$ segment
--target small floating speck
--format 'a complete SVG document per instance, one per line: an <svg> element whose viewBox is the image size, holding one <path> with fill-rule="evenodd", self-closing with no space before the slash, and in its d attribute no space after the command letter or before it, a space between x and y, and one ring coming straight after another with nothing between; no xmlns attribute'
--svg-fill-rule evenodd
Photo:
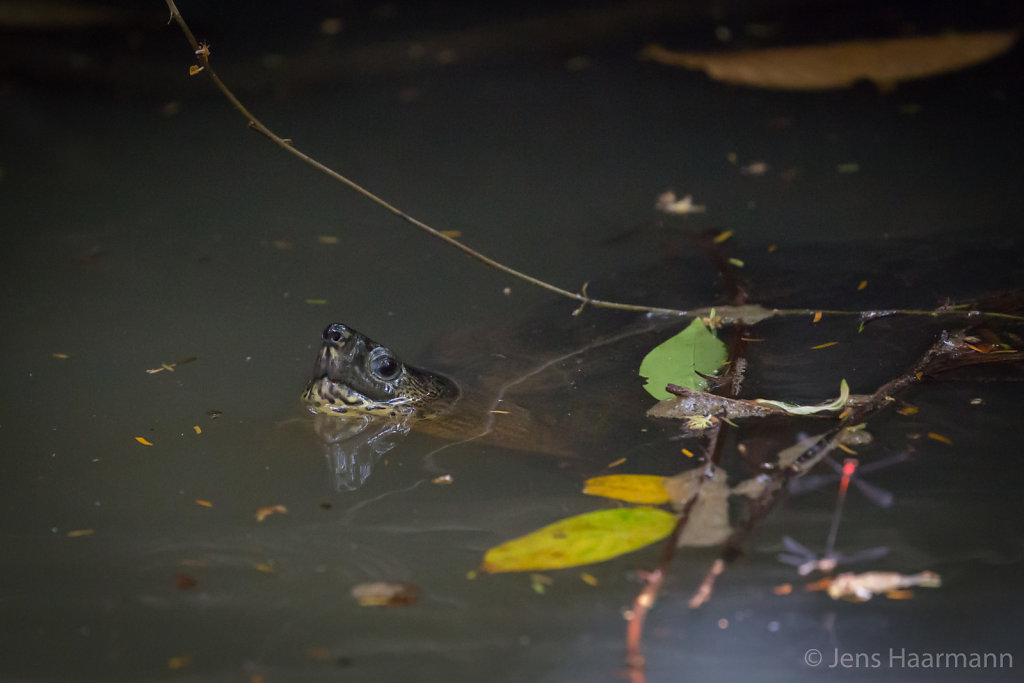
<svg viewBox="0 0 1024 683"><path fill-rule="evenodd" d="M192 656L188 654L178 656L170 657L167 663L168 669L173 670L178 670L189 666L192 662Z"/></svg>
<svg viewBox="0 0 1024 683"><path fill-rule="evenodd" d="M81 537L93 535L96 531L93 529L79 529L75 530L71 530L66 533L66 537Z"/></svg>
<svg viewBox="0 0 1024 683"><path fill-rule="evenodd" d="M276 513L285 514L289 513L285 505L277 504L275 505L269 506L258 509L255 515L256 520L260 522L264 521L265 518Z"/></svg>
<svg viewBox="0 0 1024 683"><path fill-rule="evenodd" d="M319 299L307 298L304 303L311 305L325 305L329 302L325 299Z"/></svg>
<svg viewBox="0 0 1024 683"><path fill-rule="evenodd" d="M70 355L65 353L61 353L57 352L59 353L54 353L53 352L52 357L59 359L69 359Z"/></svg>
<svg viewBox="0 0 1024 683"><path fill-rule="evenodd" d="M706 206L694 204L692 195L686 195L682 199L678 199L673 191L666 191L659 196L655 205L656 210L669 214L680 215L685 215L693 213L702 213L706 210Z"/></svg>
<svg viewBox="0 0 1024 683"><path fill-rule="evenodd" d="M337 244L339 241L339 237L332 235L319 235L317 239L319 243L324 244Z"/></svg>

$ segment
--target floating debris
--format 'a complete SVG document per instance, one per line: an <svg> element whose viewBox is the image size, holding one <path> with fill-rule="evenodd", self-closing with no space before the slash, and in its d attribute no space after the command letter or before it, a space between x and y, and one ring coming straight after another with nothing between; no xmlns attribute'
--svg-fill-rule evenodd
<svg viewBox="0 0 1024 683"><path fill-rule="evenodd" d="M890 90L901 82L947 73L982 63L1009 50L1017 40L1017 31L954 33L932 36L843 42L830 44L710 53L693 53L675 52L658 45L651 45L641 50L640 57L668 65L703 71L712 79L731 84L770 89L795 90L825 90L849 87L862 80L872 81L880 90Z"/></svg>
<svg viewBox="0 0 1024 683"><path fill-rule="evenodd" d="M687 194L682 199L678 199L673 191L667 191L659 196L655 206L656 210L666 213L676 215L685 215L695 213L705 213L706 207L702 205L697 205L693 203L692 195Z"/></svg>
<svg viewBox="0 0 1024 683"><path fill-rule="evenodd" d="M419 601L419 587L415 584L407 582L392 583L384 582L361 583L353 587L351 591L352 596L356 599L360 606L382 606L391 607L406 606L414 604Z"/></svg>
<svg viewBox="0 0 1024 683"><path fill-rule="evenodd" d="M71 530L66 533L66 537L79 537L90 536L95 533L95 529L79 529L75 530Z"/></svg>
<svg viewBox="0 0 1024 683"><path fill-rule="evenodd" d="M866 601L875 595L916 586L932 588L941 587L941 576L933 571L925 571L911 575L905 575L894 572L880 572L876 571L861 574L845 573L833 578L827 589L829 596L835 599L845 599L853 601Z"/></svg>
<svg viewBox="0 0 1024 683"><path fill-rule="evenodd" d="M276 505L264 507L257 510L255 517L258 522L264 521L268 516L279 513L282 514L287 514L288 510L284 505L276 504Z"/></svg>

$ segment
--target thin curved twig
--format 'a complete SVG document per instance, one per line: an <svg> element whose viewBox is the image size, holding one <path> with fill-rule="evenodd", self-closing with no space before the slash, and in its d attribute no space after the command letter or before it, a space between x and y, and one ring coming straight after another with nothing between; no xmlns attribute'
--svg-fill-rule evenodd
<svg viewBox="0 0 1024 683"><path fill-rule="evenodd" d="M277 135L254 116L217 75L210 62L209 46L199 42L187 24L173 0L165 0L170 12L170 21L175 21L185 35L204 71L216 86L231 103L248 121L249 127L262 134L283 150L351 189L404 221L459 250L477 261L545 290L580 303L581 307L588 306L668 316L693 317L708 317L713 309L706 308L689 311L671 308L631 304L593 298L587 295L584 287L580 293L557 286L508 266L491 258L448 235L411 216L361 185L334 170L293 146L290 140ZM817 311L806 309L758 309L724 306L714 311L720 323L729 324L741 321L752 324L777 315L812 315ZM908 309L893 311L824 311L831 314L869 316L873 314L938 315L946 311ZM1024 316L994 313L984 313L996 317L1024 320Z"/></svg>

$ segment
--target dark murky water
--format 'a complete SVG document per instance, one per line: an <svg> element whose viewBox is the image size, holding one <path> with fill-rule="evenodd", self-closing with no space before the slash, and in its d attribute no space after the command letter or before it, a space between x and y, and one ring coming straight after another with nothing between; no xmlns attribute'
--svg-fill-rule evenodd
<svg viewBox="0 0 1024 683"><path fill-rule="evenodd" d="M572 310L422 237L264 143L200 81L180 78L155 99L11 84L3 93L3 353L0 596L4 680L416 680L615 681L623 662L624 610L640 589L631 572L656 565L659 546L587 569L599 582L589 587L576 569L548 573L555 583L540 595L521 574L466 578L489 546L563 517L609 505L580 493L580 481L625 454L624 471L670 474L680 469L678 446L653 431L610 434L572 463L471 442L424 458L442 443L414 432L384 457L358 491L337 491L298 400L325 323L345 320L422 363L459 328L507 326L509 320L559 321ZM661 304L708 306L721 292L714 272L682 243L652 229L656 196L670 187L709 208L682 225L732 229L750 292L777 306L922 307L1022 283L1020 50L997 63L880 94L867 90L798 95L740 90L612 53L575 72L558 60L476 68L463 67L325 87L299 96L247 98L265 123L408 211L514 266L574 289L589 279L610 299L630 289L621 273L664 273L666 242L677 254ZM1019 382L965 380L916 387L906 397L920 412L876 419L863 462L915 448L911 460L865 477L895 495L895 506L881 510L852 488L837 542L841 550L887 544L892 552L873 569L941 572L945 585L905 601L833 602L820 592L773 596L773 587L799 578L775 559L784 534L821 550L835 499L834 485L789 498L755 533L748 557L726 570L709 605L693 612L685 605L715 555L709 550L681 552L647 625L648 680L963 680L963 669L911 670L888 658L893 651L1012 653L1013 668L969 673L978 680L1017 680L1024 665L1020 447L1015 425L1023 408ZM858 335L853 320L778 320L756 328L766 344L752 360L749 394L815 401L833 395L840 377L864 392L906 366L931 338L925 324L904 318L879 321ZM376 580L412 581L423 591L419 605L401 609L361 609L348 594L353 584ZM642 398L626 366L622 379L586 389L600 399ZM837 652L868 656L853 673L822 672ZM743 176L727 158L769 163L765 176ZM256 522L255 511L272 504L289 510ZM816 352L793 351L832 339L841 344ZM818 668L804 662L812 647L826 659ZM451 487L429 484L440 472L454 475ZM558 410L539 394L533 411ZM911 436L943 433L953 445ZM172 371L145 372L193 357Z"/></svg>

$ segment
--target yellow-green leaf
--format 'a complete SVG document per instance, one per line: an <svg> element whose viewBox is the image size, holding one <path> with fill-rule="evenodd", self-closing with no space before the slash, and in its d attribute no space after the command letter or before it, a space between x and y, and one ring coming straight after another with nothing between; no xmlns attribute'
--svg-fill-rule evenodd
<svg viewBox="0 0 1024 683"><path fill-rule="evenodd" d="M670 499L665 487L665 477L650 475L627 475L611 475L591 478L586 480L583 493L626 501L633 503L654 504L654 505L667 503Z"/></svg>
<svg viewBox="0 0 1024 683"><path fill-rule="evenodd" d="M490 573L557 569L600 562L636 550L666 537L672 530L676 521L675 516L663 510L647 507L601 510L564 519L521 537L509 541L487 551L480 569Z"/></svg>
<svg viewBox="0 0 1024 683"><path fill-rule="evenodd" d="M792 415L807 415L822 412L830 412L842 409L846 404L850 394L848 384L844 378L840 386L840 396L834 401L822 404L807 406L796 405L779 401L764 399L756 399L756 403L772 406L780 409Z"/></svg>
<svg viewBox="0 0 1024 683"><path fill-rule="evenodd" d="M672 397L664 388L669 382L697 391L703 391L707 386L707 382L701 375L714 375L724 364L728 356L725 344L715 337L699 319L694 319L684 330L652 349L642 361L638 374L646 379L645 390L660 401Z"/></svg>

